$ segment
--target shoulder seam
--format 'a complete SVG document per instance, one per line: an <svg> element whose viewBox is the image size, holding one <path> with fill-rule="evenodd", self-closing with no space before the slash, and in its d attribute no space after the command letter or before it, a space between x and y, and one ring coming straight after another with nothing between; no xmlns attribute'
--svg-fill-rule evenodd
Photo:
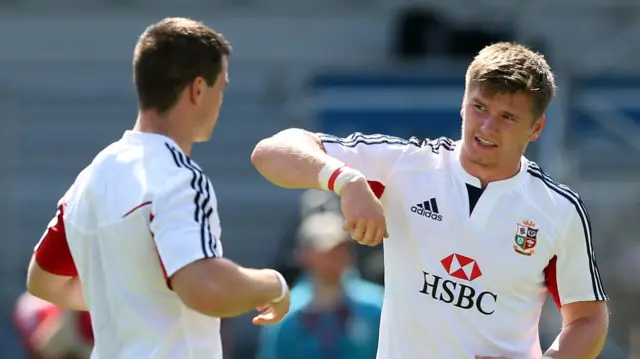
<svg viewBox="0 0 640 359"><path fill-rule="evenodd" d="M434 140L427 138L421 140L416 137L411 137L408 139L392 136L380 134L376 134L366 135L360 132L356 132L344 138L322 133L318 134L322 142L336 143L346 147L355 147L360 144L368 145L389 144L412 145L418 148L429 146L434 153L439 153L440 148L443 148L448 151L453 151L455 147L455 142L449 138L445 137L440 137Z"/></svg>
<svg viewBox="0 0 640 359"><path fill-rule="evenodd" d="M403 138L380 134L374 134L366 135L359 132L355 132L344 138L322 133L317 134L323 142L336 143L346 147L355 147L360 144L369 145L388 144L411 145L415 146L419 148L422 147L422 143L419 139L412 137L408 140Z"/></svg>
<svg viewBox="0 0 640 359"><path fill-rule="evenodd" d="M600 275L595 259L595 253L593 247L591 236L592 231L590 218L584 204L578 194L565 185L559 183L543 172L541 168L534 162L530 161L527 167L527 173L541 181L546 187L567 200L573 205L580 219L583 229L585 240L593 290L595 300L606 300L607 296L604 290L601 280Z"/></svg>
<svg viewBox="0 0 640 359"><path fill-rule="evenodd" d="M450 152L455 150L455 146L456 146L455 142L451 139L447 137L441 137L432 140L430 139L425 139L423 142L423 146L427 146L431 147L431 151L436 154L439 154L441 148L445 150Z"/></svg>

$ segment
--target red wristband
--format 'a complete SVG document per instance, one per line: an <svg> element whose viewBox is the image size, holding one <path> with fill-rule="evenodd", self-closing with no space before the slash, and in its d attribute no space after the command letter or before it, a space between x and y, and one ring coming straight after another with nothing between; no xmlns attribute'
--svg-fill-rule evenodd
<svg viewBox="0 0 640 359"><path fill-rule="evenodd" d="M333 172L329 178L328 183L328 189L333 192L336 180L338 177L343 171L345 167L347 167L348 166L344 165Z"/></svg>

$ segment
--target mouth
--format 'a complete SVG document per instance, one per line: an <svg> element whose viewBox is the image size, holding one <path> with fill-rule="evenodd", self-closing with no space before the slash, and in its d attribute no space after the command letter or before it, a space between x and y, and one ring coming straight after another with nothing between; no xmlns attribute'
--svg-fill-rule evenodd
<svg viewBox="0 0 640 359"><path fill-rule="evenodd" d="M475 136L474 138L476 142L480 145L484 147L494 148L498 146L496 143L483 138L478 136Z"/></svg>

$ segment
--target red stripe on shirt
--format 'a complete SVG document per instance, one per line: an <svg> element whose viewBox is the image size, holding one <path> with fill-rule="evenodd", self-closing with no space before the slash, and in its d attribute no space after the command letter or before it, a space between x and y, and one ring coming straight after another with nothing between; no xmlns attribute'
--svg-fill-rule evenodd
<svg viewBox="0 0 640 359"><path fill-rule="evenodd" d="M73 277L78 275L74 261L68 245L63 217L64 211L64 205L60 204L56 216L50 224L35 251L35 258L36 262L41 268L50 273L57 275Z"/></svg>
<svg viewBox="0 0 640 359"><path fill-rule="evenodd" d="M155 238L154 240L154 246L163 275L168 288L172 291L171 281L170 283L170 278L167 274L166 268L161 258L156 244L155 243ZM150 213L150 222L154 220L154 215ZM155 234L151 233L153 239L154 235Z"/></svg>
<svg viewBox="0 0 640 359"><path fill-rule="evenodd" d="M547 266L544 270L545 279L545 283L547 287L549 292L559 310L561 307L561 301L559 295L558 287L557 282L557 268L556 270L557 262L557 256L554 256L549 262Z"/></svg>

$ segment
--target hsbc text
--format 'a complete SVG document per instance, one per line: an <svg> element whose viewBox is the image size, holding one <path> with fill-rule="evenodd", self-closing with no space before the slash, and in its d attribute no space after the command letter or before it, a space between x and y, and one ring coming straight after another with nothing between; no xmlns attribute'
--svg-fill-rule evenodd
<svg viewBox="0 0 640 359"><path fill-rule="evenodd" d="M495 304L497 300L497 295L490 292L478 292L472 287L447 279L434 275L428 273L423 271L424 277L423 287L419 292L430 296L434 299L454 306L463 309L470 309L474 308L484 315L490 315L494 313Z"/></svg>

